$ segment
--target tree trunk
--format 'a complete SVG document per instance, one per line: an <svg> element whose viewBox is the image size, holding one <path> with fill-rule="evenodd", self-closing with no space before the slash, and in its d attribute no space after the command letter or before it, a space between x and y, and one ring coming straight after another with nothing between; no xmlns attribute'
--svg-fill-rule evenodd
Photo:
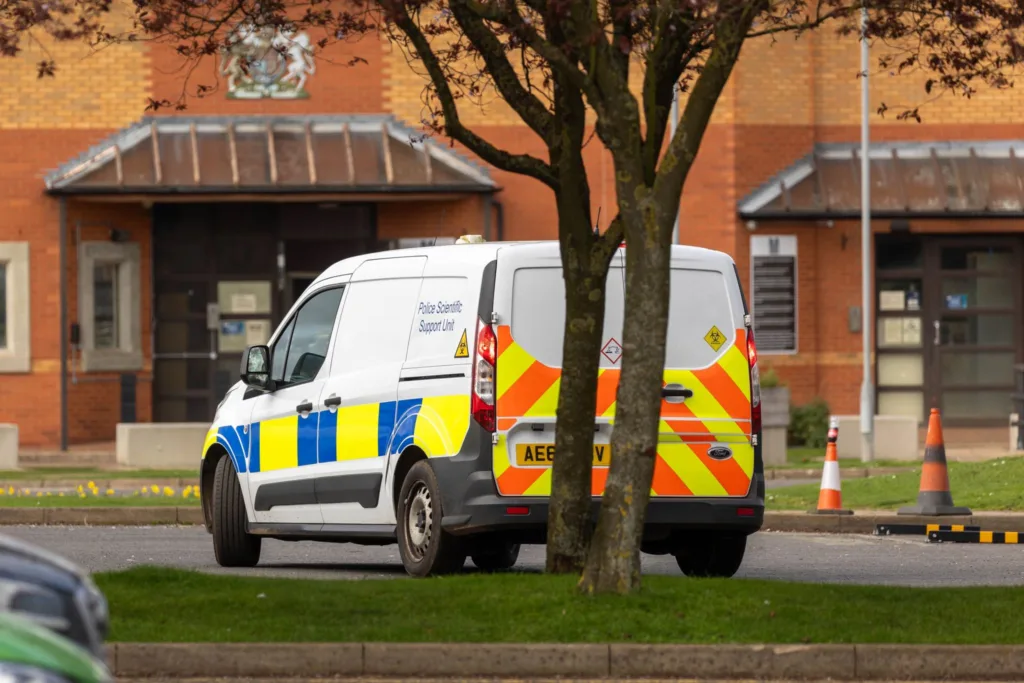
<svg viewBox="0 0 1024 683"><path fill-rule="evenodd" d="M617 394L615 424L612 438L611 465L595 532L579 589L587 593L628 593L640 587L640 547L657 451L670 289L669 266L670 248L666 240L650 239L641 225L627 225L626 257L627 261L622 372Z"/></svg>
<svg viewBox="0 0 1024 683"><path fill-rule="evenodd" d="M561 249L565 288L566 315L563 337L563 358L556 421L556 454L552 469L552 487L548 518L546 571L553 573L578 573L583 567L590 541L592 525L592 496L591 483L597 384L605 307L606 281L610 258L598 247L598 239L591 237L589 226L568 225L564 221L579 221L590 214L580 212L579 197L559 197L560 232L563 236ZM580 245L584 234L590 238Z"/></svg>

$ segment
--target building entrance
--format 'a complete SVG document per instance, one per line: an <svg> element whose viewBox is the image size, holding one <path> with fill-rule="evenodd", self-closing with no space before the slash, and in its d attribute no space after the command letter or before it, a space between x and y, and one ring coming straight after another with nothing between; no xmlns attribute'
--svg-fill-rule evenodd
<svg viewBox="0 0 1024 683"><path fill-rule="evenodd" d="M209 422L226 390L237 381L241 355L247 345L265 343L293 303L324 268L341 259L376 249L375 213L372 206L252 203L155 205L153 212L154 248L154 422Z"/></svg>
<svg viewBox="0 0 1024 683"><path fill-rule="evenodd" d="M1022 325L1021 243L1016 237L948 237L909 235L880 235L876 244L876 326L878 414L911 414L923 423L928 410L934 406L942 410L944 423L954 426L1006 426L1011 409L1010 396L1014 389L1014 365L1021 359Z"/></svg>

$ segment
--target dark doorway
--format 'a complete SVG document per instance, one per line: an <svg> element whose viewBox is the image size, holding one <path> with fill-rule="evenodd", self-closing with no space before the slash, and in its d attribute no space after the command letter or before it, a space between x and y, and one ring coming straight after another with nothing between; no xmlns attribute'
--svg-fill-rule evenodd
<svg viewBox="0 0 1024 683"><path fill-rule="evenodd" d="M923 421L932 406L941 409L945 425L970 427L1005 426L1011 410L1010 397L1014 389L1013 367L1022 357L1021 245L1019 239L997 236L944 237L907 234L903 236L879 236L877 244L877 309L876 330L878 402L879 414L915 414Z"/></svg>
<svg viewBox="0 0 1024 683"><path fill-rule="evenodd" d="M209 422L224 394L237 380L239 362L245 346L266 341L294 301L322 270L341 259L376 249L375 211L372 205L337 205L250 203L225 203L217 204L159 204L154 209L154 422Z"/></svg>

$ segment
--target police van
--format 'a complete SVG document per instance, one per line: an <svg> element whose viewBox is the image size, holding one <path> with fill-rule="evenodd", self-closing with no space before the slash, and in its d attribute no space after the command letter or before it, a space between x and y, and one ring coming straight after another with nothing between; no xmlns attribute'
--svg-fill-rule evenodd
<svg viewBox="0 0 1024 683"><path fill-rule="evenodd" d="M468 557L482 570L508 569L516 563L521 544L545 543L564 325L564 286L558 242L482 243L477 242L370 254L340 261L321 274L294 305L266 345L247 347L242 359L241 380L221 401L202 450L201 505L220 566L257 565L263 538L383 545L397 543L406 571L415 577L459 571ZM682 572L694 576L731 576L740 568L748 536L763 525L764 496L757 352L736 266L726 253L674 245L671 254L671 294L659 443L642 549L645 553L674 555ZM593 503L595 514L607 479L617 386L623 353L624 249L618 250L609 273L594 429Z"/></svg>

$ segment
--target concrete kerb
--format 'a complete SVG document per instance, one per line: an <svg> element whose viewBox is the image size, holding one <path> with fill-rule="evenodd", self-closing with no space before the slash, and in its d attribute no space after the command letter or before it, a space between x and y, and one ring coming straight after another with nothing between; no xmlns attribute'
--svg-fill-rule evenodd
<svg viewBox="0 0 1024 683"><path fill-rule="evenodd" d="M765 480L793 480L820 479L822 472L821 466L811 468L765 468ZM842 480L886 476L913 471L914 467L882 467L880 468L841 468L841 476Z"/></svg>
<svg viewBox="0 0 1024 683"><path fill-rule="evenodd" d="M113 675L122 678L247 678L386 677L456 678L477 677L510 678L553 677L568 678L770 680L897 680L1024 681L1024 646L914 645L652 645L638 644L312 643L181 643L165 644L125 643L109 646L108 657Z"/></svg>

